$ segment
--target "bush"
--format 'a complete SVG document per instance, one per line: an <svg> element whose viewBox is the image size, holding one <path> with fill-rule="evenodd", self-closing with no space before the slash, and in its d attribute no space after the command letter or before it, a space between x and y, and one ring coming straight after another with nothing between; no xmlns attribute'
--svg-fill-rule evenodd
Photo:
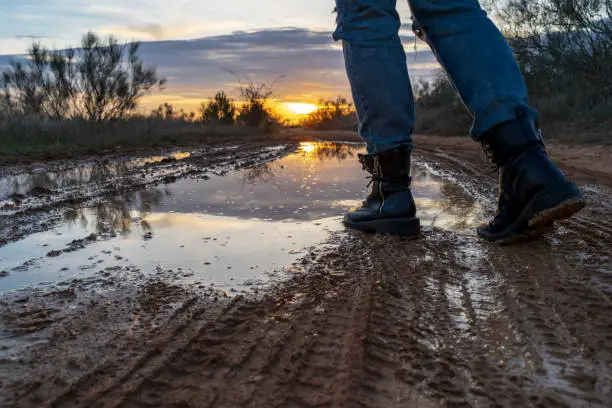
<svg viewBox="0 0 612 408"><path fill-rule="evenodd" d="M238 111L237 122L244 126L252 127L256 127L262 130L270 130L274 122L274 116L268 104L268 100L273 94L272 88L264 84L260 85L256 85L250 81L245 85L241 85L240 91L243 101Z"/></svg>
<svg viewBox="0 0 612 408"><path fill-rule="evenodd" d="M591 0L574 0L570 1L550 0L527 1L519 0L508 0L497 13L509 42L514 51L530 92L532 102L540 111L543 123L566 122L582 126L604 126L611 132L612 104L612 0L595 1Z"/></svg>
<svg viewBox="0 0 612 408"><path fill-rule="evenodd" d="M434 134L444 136L464 135L469 130L471 123L471 117L451 84L444 74L440 74L433 82L422 81L417 83L414 88L416 120L415 132L425 134Z"/></svg>
<svg viewBox="0 0 612 408"><path fill-rule="evenodd" d="M229 99L223 90L215 95L214 99L207 103L202 103L200 110L203 123L217 123L229 125L233 124L236 116L236 109L233 100Z"/></svg>
<svg viewBox="0 0 612 408"><path fill-rule="evenodd" d="M14 114L55 118L80 118L97 122L126 118L130 114L134 112L141 97L164 85L165 80L157 75L155 68L146 66L138 55L139 43L122 45L112 36L104 40L91 32L84 35L80 49L50 50L35 42L28 52L29 58L26 62L14 61L9 69L3 72L0 81L0 96L7 110Z"/></svg>
<svg viewBox="0 0 612 408"><path fill-rule="evenodd" d="M246 77L244 81L241 77L232 71L227 71L238 79L239 86L238 90L242 100L237 110L237 114L235 121L238 125L249 127L255 127L264 132L270 132L281 126L282 119L277 115L269 104L269 102L274 93L274 87L277 81L283 78L282 76L275 79L271 85L263 84L257 85L250 79Z"/></svg>
<svg viewBox="0 0 612 408"><path fill-rule="evenodd" d="M303 128L321 130L354 130L358 127L358 122L356 114L352 104L345 97L339 96L334 100L330 99L326 100L321 99L318 104L317 110L308 114L300 123Z"/></svg>
<svg viewBox="0 0 612 408"><path fill-rule="evenodd" d="M167 103L160 104L157 109L151 111L151 118L155 119L164 120L174 120L175 118L174 106L166 102Z"/></svg>

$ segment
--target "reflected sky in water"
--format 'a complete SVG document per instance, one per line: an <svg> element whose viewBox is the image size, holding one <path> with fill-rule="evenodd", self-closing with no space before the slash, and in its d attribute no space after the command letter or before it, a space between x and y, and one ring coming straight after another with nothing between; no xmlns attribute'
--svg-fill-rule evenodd
<svg viewBox="0 0 612 408"><path fill-rule="evenodd" d="M92 207L66 209L63 223L53 230L32 235L0 249L0 271L8 271L9 275L0 279L0 290L8 290L28 284L59 281L78 276L86 276L110 267L131 265L151 274L158 268L187 271L187 282L197 281L225 286L252 278L265 278L265 273L290 265L311 246L324 242L331 231L342 230L341 218L346 209L359 204L367 191L367 178L356 159L357 154L364 152L362 145L304 143L297 152L278 160L205 180L188 178L138 191L130 191L109 198ZM413 168L413 188L423 225L462 231L473 228L479 221L481 211L476 202L464 193L460 186L443 181L418 166ZM95 233L96 240L79 241L68 246L73 240L81 240Z"/></svg>

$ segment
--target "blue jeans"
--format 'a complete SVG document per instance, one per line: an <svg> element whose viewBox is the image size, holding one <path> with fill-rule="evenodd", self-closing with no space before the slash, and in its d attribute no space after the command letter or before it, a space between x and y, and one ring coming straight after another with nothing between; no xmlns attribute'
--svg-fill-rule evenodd
<svg viewBox="0 0 612 408"><path fill-rule="evenodd" d="M529 107L526 85L509 46L497 28L489 19L476 0L408 0L415 20L415 26L421 30L434 54L447 73L455 88L474 119L471 135L476 141L488 130L498 124L513 119L522 114L537 120L537 112ZM346 67L360 124L360 134L367 144L368 152L373 153L381 152L404 146L412 148L412 133L415 120L413 95L407 69L406 56L398 34L401 23L396 8L396 0L336 0L337 10L337 28L334 34L334 40L342 40Z"/></svg>

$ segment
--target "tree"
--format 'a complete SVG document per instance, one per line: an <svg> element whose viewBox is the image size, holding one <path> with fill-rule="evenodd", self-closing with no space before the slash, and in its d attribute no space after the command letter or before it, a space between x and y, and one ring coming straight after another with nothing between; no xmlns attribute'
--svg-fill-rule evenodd
<svg viewBox="0 0 612 408"><path fill-rule="evenodd" d="M243 101L238 113L237 121L246 126L263 128L267 128L271 113L267 106L268 100L273 94L273 88L265 84L255 85L250 79L246 85L241 85L240 91Z"/></svg>
<svg viewBox="0 0 612 408"><path fill-rule="evenodd" d="M157 109L156 109L151 112L151 116L156 119L167 120L171 120L175 119L174 106L166 102L164 104L160 104Z"/></svg>
<svg viewBox="0 0 612 408"><path fill-rule="evenodd" d="M208 123L219 123L229 125L234 123L236 112L236 108L233 102L222 90L215 95L214 99L207 103L202 103L200 110L201 112L203 122Z"/></svg>
<svg viewBox="0 0 612 408"><path fill-rule="evenodd" d="M239 81L239 91L242 101L237 113L236 122L244 126L255 127L265 131L271 131L274 126L278 125L280 121L269 105L269 100L274 93L274 85L285 76L280 76L275 79L271 85L264 84L256 85L252 80L247 77L244 83L241 77L232 71L226 70L230 73Z"/></svg>
<svg viewBox="0 0 612 408"><path fill-rule="evenodd" d="M124 117L135 109L139 100L145 95L149 93L156 87L161 88L166 81L158 77L155 68L146 67L138 55L140 43L131 43L127 45L120 45L116 39L111 36L104 43L96 34L89 32L83 38L80 59L77 65L78 76L77 87L77 92L81 97L81 116L94 121L111 120Z"/></svg>
<svg viewBox="0 0 612 408"><path fill-rule="evenodd" d="M2 73L3 99L15 110L25 115L38 114L42 113L45 99L43 83L43 75L46 56L41 54L38 44L34 44L29 52L30 58L28 62L24 63L16 61L11 62L11 68Z"/></svg>
<svg viewBox="0 0 612 408"><path fill-rule="evenodd" d="M76 90L73 84L73 79L76 75L75 68L75 52L72 48L61 52L50 52L48 58L48 63L49 75L43 84L47 107L46 111L51 116L57 118L68 116L71 111L76 112L75 101L75 94Z"/></svg>
<svg viewBox="0 0 612 408"><path fill-rule="evenodd" d="M595 102L600 97L607 98L612 92L612 0L508 0L498 7L497 15L525 76L532 93L547 94L566 91L570 89L580 89L582 93L588 94L587 100Z"/></svg>
<svg viewBox="0 0 612 408"><path fill-rule="evenodd" d="M13 61L9 69L3 72L0 81L0 96L6 105L17 113L40 115L57 118L62 117L78 117L98 122L123 118L133 112L141 98L155 89L163 86L165 79L159 77L155 68L146 66L138 55L139 43L122 45L112 36L104 40L90 32L83 36L81 49L50 50L35 42L28 52L29 57L25 62Z"/></svg>

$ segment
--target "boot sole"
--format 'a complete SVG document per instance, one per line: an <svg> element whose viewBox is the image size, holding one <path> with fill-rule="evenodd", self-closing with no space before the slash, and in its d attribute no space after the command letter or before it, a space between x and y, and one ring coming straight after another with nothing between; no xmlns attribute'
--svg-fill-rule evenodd
<svg viewBox="0 0 612 408"><path fill-rule="evenodd" d="M381 235L388 235L406 237L417 237L421 234L420 221L418 218L403 218L388 218L369 221L356 222L352 222L345 219L344 224L348 227L368 233L373 233Z"/></svg>
<svg viewBox="0 0 612 408"><path fill-rule="evenodd" d="M565 182L561 184L557 184L548 187L534 196L525 207L521 214L515 222L505 230L496 234L492 234L480 228L477 231L479 236L493 242L505 245L531 239L542 235L550 229L554 222L569 218L584 208L586 204L577 187L574 183Z"/></svg>
<svg viewBox="0 0 612 408"><path fill-rule="evenodd" d="M571 217L578 212L583 209L586 205L585 201L580 197L574 197L566 200L557 206L553 208L536 213L534 217L529 222L529 228L541 228L551 224L556 221L567 219Z"/></svg>

